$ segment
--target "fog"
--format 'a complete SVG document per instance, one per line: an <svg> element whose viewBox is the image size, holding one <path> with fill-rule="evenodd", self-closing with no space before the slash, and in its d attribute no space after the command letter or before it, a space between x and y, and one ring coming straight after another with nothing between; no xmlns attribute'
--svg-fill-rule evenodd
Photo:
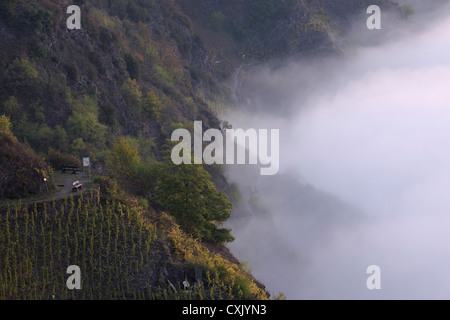
<svg viewBox="0 0 450 320"><path fill-rule="evenodd" d="M422 2L407 1L415 6L416 12L408 21L387 23L382 33L373 32L374 42L370 44L371 32L354 27L353 34L344 39L344 52L341 57L289 62L276 68L261 65L248 71L247 82L242 89L242 104L239 111L224 115L236 128L280 128L280 173L274 177L262 177L251 167L228 166L229 179L238 183L243 199L237 205L230 225L237 240L229 245L236 257L247 261L255 277L267 286L267 290L273 293L284 292L289 299L450 299L450 280L446 272L450 265L450 9L442 2L436 2L436 7L424 7ZM381 290L367 290L368 265L378 265L381 269Z"/></svg>

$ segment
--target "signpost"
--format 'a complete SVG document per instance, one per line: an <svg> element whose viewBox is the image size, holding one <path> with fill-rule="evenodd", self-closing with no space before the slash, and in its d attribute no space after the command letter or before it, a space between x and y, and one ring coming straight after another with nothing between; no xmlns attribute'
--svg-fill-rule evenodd
<svg viewBox="0 0 450 320"><path fill-rule="evenodd" d="M84 167L88 167L89 177L90 180L91 178L91 174L90 159L89 157L84 157L83 160L83 165Z"/></svg>

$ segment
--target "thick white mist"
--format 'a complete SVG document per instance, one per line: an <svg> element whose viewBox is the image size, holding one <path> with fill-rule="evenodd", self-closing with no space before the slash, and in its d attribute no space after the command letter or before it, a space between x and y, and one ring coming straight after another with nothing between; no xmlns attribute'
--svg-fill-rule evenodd
<svg viewBox="0 0 450 320"><path fill-rule="evenodd" d="M349 225L338 222L329 226L317 235L305 235L308 229L304 221L314 221L314 217L305 220L296 213L272 208L270 220L260 219L240 233L237 242L230 247L240 257L248 259L255 275L273 292L284 291L289 299L417 299L450 299L450 278L446 275L450 265L450 19L441 13L450 11L442 8L439 15L426 15L437 19L410 25L410 32L399 32L400 38L380 46L348 50L345 63L335 66L324 86L331 90L312 92L308 98L294 95L286 98L297 111L289 119L270 121L273 117L230 118L241 125L272 128L281 124L281 163L280 172L291 175L295 173L314 186L360 208L368 216L361 222ZM371 264L380 265L382 274L382 290L370 291L366 288L366 268ZM270 236L281 238L289 246L271 247ZM285 250L289 258L282 258L279 252ZM271 194L265 194L266 202L272 199Z"/></svg>
<svg viewBox="0 0 450 320"><path fill-rule="evenodd" d="M450 35L450 18L446 18L430 29L381 47L360 50L349 65L341 71L347 76L347 81L339 85L334 94L316 99L311 106L301 111L295 122L290 142L295 145L292 162L308 181L364 208L378 215L382 213L390 215L397 213L422 214L426 211L430 213L450 214L450 197L445 196L450 184Z"/></svg>

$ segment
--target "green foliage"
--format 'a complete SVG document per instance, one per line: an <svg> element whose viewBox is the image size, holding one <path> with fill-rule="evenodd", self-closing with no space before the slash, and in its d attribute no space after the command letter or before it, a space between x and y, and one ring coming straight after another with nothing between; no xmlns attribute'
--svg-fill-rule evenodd
<svg viewBox="0 0 450 320"><path fill-rule="evenodd" d="M10 96L3 104L3 112L10 117L13 122L18 123L23 121L21 120L26 120L26 115L21 105L18 101L15 96Z"/></svg>
<svg viewBox="0 0 450 320"><path fill-rule="evenodd" d="M149 204L147 199L143 198L139 198L138 203L138 204L146 210L150 209L149 208Z"/></svg>
<svg viewBox="0 0 450 320"><path fill-rule="evenodd" d="M201 245L201 242L186 235L172 220L173 218L163 214L161 218L161 227L173 242L173 247L181 258L193 266L196 264L204 270L206 281L204 281L199 293L203 299L267 299L267 295L265 291L258 287L246 271L217 253L212 252Z"/></svg>
<svg viewBox="0 0 450 320"><path fill-rule="evenodd" d="M201 166L195 165L183 165L175 166L169 158L166 161L160 164L159 173L158 175L159 179L156 190L156 200L160 205L174 216L184 231L196 238L221 242L230 242L234 240L229 229L220 229L215 225L225 222L231 215L231 204L227 199L226 195L217 190L211 181L211 177L207 171Z"/></svg>
<svg viewBox="0 0 450 320"><path fill-rule="evenodd" d="M85 156L89 153L87 145L85 143L82 138L76 138L72 143L70 146L70 149L73 154L79 157L81 157Z"/></svg>
<svg viewBox="0 0 450 320"><path fill-rule="evenodd" d="M113 175L125 175L134 174L138 171L140 163L140 159L139 154L137 149L132 147L123 136L119 142L114 145L113 150L108 153L107 167L113 170Z"/></svg>
<svg viewBox="0 0 450 320"><path fill-rule="evenodd" d="M120 134L133 134L116 144L108 155L108 164L115 172L124 173L128 181L142 187L140 205L145 209L156 205L153 197L157 194L160 206L166 208L163 197L169 197L168 205L184 224L183 228L198 238L226 242L233 240L229 230L217 227L230 216L231 206L225 196L216 190L209 175L200 167L190 168L166 167L153 161L160 156L158 144L175 121L182 123L196 115L197 99L193 99L195 90L186 69L192 66L193 54L202 54L204 46L197 36L187 38L186 29L194 35L191 22L179 9L175 1L117 0L84 1L76 0L75 4L89 3L89 10L83 11L83 23L87 28L87 48L74 33L66 37L59 29L64 26L64 14L61 10L62 1L26 1L2 0L0 6L2 16L8 10L15 15L2 40L2 45L8 44L10 32L14 37L14 46L0 52L4 62L1 72L0 113L10 117L14 131L20 133L19 139L46 156L54 168L69 164L78 164L80 156L102 157ZM55 236L59 229L52 229L53 218L64 217L61 222L77 227L74 210L68 219L71 206L66 199L63 209L38 208L34 217L39 227L41 222L46 236L27 237L13 249L30 250L30 259L37 259L32 272L40 279L35 281L27 276L23 277L25 287L11 287L11 278L5 283L0 278L0 298L30 297L49 298L54 286L61 294L57 298L68 297L50 275L66 262L48 252L56 252L50 232ZM20 186L42 191L42 177L52 172L47 165L33 155L21 162L14 158L21 170L8 169L8 181L20 181ZM71 234L64 248L70 250L66 258L90 257L91 252L85 251L83 238L97 246L108 237L102 230L92 228L96 236L92 237L81 229L86 228L80 211L80 228ZM117 290L101 279L98 283L104 290L89 290L82 298L98 293L105 298L114 298L125 293L121 284ZM96 265L92 268L99 272L92 277L103 275L116 278L120 268L105 271L108 253L97 251L99 263L104 267ZM150 30L147 24L128 21L148 21L150 12L161 16L168 30ZM193 72L197 82L208 92L208 83L214 81L209 70L204 70L200 62L197 73ZM204 283L221 289L211 293L199 290L197 297L227 297L218 279L212 278ZM101 218L94 210L102 210L94 202L94 198L82 196L81 210L88 211L89 217ZM121 188L129 190L122 179L108 181L108 196L118 196ZM210 17L214 28L221 29L227 17L221 12L216 12ZM171 197L170 181L189 183L192 189L176 189L175 197ZM184 219L180 212L191 208L186 214L194 218L194 224ZM150 134L158 138L148 139L137 134L140 128L145 128L146 137ZM30 248L30 241L45 245L34 252ZM28 194L15 187L10 190L16 197ZM22 156L22 149L16 147L6 148L1 147L0 152L15 150ZM117 207L102 206L120 216ZM57 28L46 36L53 23L59 24ZM112 92L117 85L123 85L122 92ZM1 166L12 166L14 162L1 162ZM0 273L3 278L4 266L0 260ZM152 290L150 297L160 297ZM123 107L122 98L126 101L128 108ZM42 263L53 259L56 263ZM47 270L40 270L41 266L48 266ZM16 236L22 237L21 229ZM123 259L125 265L131 260ZM23 176L17 173L23 169ZM132 79L128 80L127 70ZM3 232L1 228L0 244Z"/></svg>
<svg viewBox="0 0 450 320"><path fill-rule="evenodd" d="M24 29L28 29L34 31L34 32L45 31L53 25L52 14L50 11L41 8L37 8L32 4L28 4L23 7L23 9L20 26Z"/></svg>
<svg viewBox="0 0 450 320"><path fill-rule="evenodd" d="M28 57L23 56L23 57L15 59L12 63L8 69L8 74L10 81L16 82L9 85L19 85L24 82L38 78L38 74L34 63L27 58Z"/></svg>
<svg viewBox="0 0 450 320"><path fill-rule="evenodd" d="M332 22L333 21L331 17L327 15L325 11L321 8L313 11L313 13L307 25L303 26L304 30L304 32L308 30L312 30L320 32L325 32L327 28Z"/></svg>
<svg viewBox="0 0 450 320"><path fill-rule="evenodd" d="M98 108L96 99L89 96L85 96L80 99L75 99L73 102L73 114L68 118L67 125L67 133L72 142L71 151L79 157L89 155L94 156L105 149L107 127L98 121Z"/></svg>
<svg viewBox="0 0 450 320"><path fill-rule="evenodd" d="M12 126L12 124L9 117L5 115L0 115L0 130L8 132L11 132Z"/></svg>
<svg viewBox="0 0 450 320"><path fill-rule="evenodd" d="M43 179L45 178L49 179L52 175L52 171L42 158L31 152L22 144L18 142L11 132L2 129L0 132L0 162L2 170L0 170L0 198L8 198L12 199L21 198L25 198L29 196L43 191L45 187ZM0 116L1 128L8 128L9 125L6 116Z"/></svg>
<svg viewBox="0 0 450 320"><path fill-rule="evenodd" d="M116 22L117 18L112 19L110 16L103 11L96 8L92 8L92 14L96 22L97 22L101 25L109 28L113 28L116 26Z"/></svg>
<svg viewBox="0 0 450 320"><path fill-rule="evenodd" d="M164 84L170 87L174 85L174 80L166 69L161 66L157 65L155 66L154 67L156 72L159 77Z"/></svg>
<svg viewBox="0 0 450 320"><path fill-rule="evenodd" d="M226 20L226 17L224 13L220 11L219 11L212 13L209 19L208 26L213 29L213 30L218 31L222 29Z"/></svg>
<svg viewBox="0 0 450 320"><path fill-rule="evenodd" d="M137 150L139 155L142 160L149 161L153 161L155 157L155 156L154 152L157 147L155 143L154 138L147 138L141 135L137 136L139 137L133 137L129 136L125 137L127 143L133 148Z"/></svg>
<svg viewBox="0 0 450 320"><path fill-rule="evenodd" d="M37 147L35 151L40 152L44 152L51 147L54 134L52 129L45 124L40 125L28 128L28 129L25 133L26 140L31 144Z"/></svg>
<svg viewBox="0 0 450 320"><path fill-rule="evenodd" d="M93 147L102 148L105 142L106 127L98 122L96 115L92 113L85 113L75 112L68 120L67 125L67 129L69 134L73 137L79 137L85 142L90 143Z"/></svg>
<svg viewBox="0 0 450 320"><path fill-rule="evenodd" d="M405 4L401 6L401 13L403 18L407 18L415 13L414 8L412 6L408 4Z"/></svg>
<svg viewBox="0 0 450 320"><path fill-rule="evenodd" d="M124 84L122 89L122 93L123 97L129 108L132 112L134 117L138 117L140 116L141 108L140 109L142 94L141 89L139 85L136 81L136 79L128 79Z"/></svg>
<svg viewBox="0 0 450 320"><path fill-rule="evenodd" d="M149 90L146 95L142 101L142 107L144 112L149 115L152 119L159 120L161 116L161 113L163 109L163 104L156 94L153 91Z"/></svg>
<svg viewBox="0 0 450 320"><path fill-rule="evenodd" d="M69 142L67 134L65 130L61 125L57 125L54 130L53 133L52 145L54 148L58 148L61 152L65 153L69 152Z"/></svg>
<svg viewBox="0 0 450 320"><path fill-rule="evenodd" d="M129 72L131 78L139 80L140 78L140 69L139 64L135 56L129 53L128 53L124 55L124 60L126 64L127 71Z"/></svg>
<svg viewBox="0 0 450 320"><path fill-rule="evenodd" d="M159 163L152 161L142 161L139 167L134 181L139 184L137 187L137 193L144 196L148 196L150 194L154 194L157 184L159 180Z"/></svg>
<svg viewBox="0 0 450 320"><path fill-rule="evenodd" d="M64 166L72 166L81 167L81 160L76 157L72 155L68 154L64 154L58 150L56 150L52 148L50 148L46 157L47 162L55 169L59 170L60 169Z"/></svg>
<svg viewBox="0 0 450 320"><path fill-rule="evenodd" d="M67 79L70 84L75 84L78 80L79 78L79 74L77 66L74 64L66 64L65 67L67 74Z"/></svg>
<svg viewBox="0 0 450 320"><path fill-rule="evenodd" d="M35 57L44 58L47 56L48 52L48 51L44 44L38 41L35 41L32 46L32 51Z"/></svg>

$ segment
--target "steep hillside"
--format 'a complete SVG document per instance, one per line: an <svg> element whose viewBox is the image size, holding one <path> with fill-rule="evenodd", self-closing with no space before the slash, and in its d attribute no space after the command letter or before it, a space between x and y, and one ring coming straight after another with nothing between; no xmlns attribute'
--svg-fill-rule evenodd
<svg viewBox="0 0 450 320"><path fill-rule="evenodd" d="M12 133L1 137L6 139L0 154L6 159L13 150L25 157L20 161L2 161L2 166L15 184L2 197L21 198L27 195L18 191L22 181L14 178L22 171L21 164L27 160L17 139L41 154L56 167L75 163L85 155L91 158L95 175L108 176L94 180L108 196L88 194L28 207L19 203L14 207L1 207L1 252L6 257L0 264L2 299L17 299L80 298L85 299L124 298L128 299L193 298L267 298L262 285L256 285L254 280L220 242L233 240L228 230L218 228L216 224L230 215L230 204L211 182L211 177L202 167L179 169L154 160L163 160L164 145L175 127L192 127L192 120L202 120L205 126L219 127L220 123L204 102L208 99L221 99L216 78L209 69L208 55L200 39L193 34L191 23L173 1L139 1L121 2L99 1L77 1L82 10L82 29L70 31L66 27L66 1L7 1L0 4L0 54L1 58L0 115L12 121ZM200 188L189 191L195 208L184 213L203 224L195 225L183 218L183 199L189 190L172 190L167 179L189 179ZM86 289L75 294L67 290L64 282L66 263L79 265L86 275L83 285ZM137 210L128 201L129 194L140 195L142 218L124 218L122 209ZM181 292L182 281L187 280L193 285L195 264L203 270L203 280L188 293ZM28 187L42 192L42 181L38 186L33 183ZM201 192L206 190L211 197L204 198ZM33 181L33 173L26 172L27 178ZM171 216L163 213L169 207ZM135 233L140 234L139 240L135 239Z"/></svg>
<svg viewBox="0 0 450 320"><path fill-rule="evenodd" d="M193 120L203 121L204 129L226 127L216 114L235 106L237 85L243 67L285 57L338 54L339 50L334 41L336 31L345 34L352 16L364 11L367 1L345 0L333 1L297 0L201 0L73 0L5 0L0 2L0 115L9 128L0 133L0 198L17 199L18 204L0 208L0 254L6 258L0 261L0 299L81 298L85 299L236 298L268 298L264 289L230 253L224 244L233 240L232 232L219 226L231 216L231 204L226 194L237 196L237 188L228 185L221 166L176 166L167 159L171 133L178 128L193 130ZM52 169L43 159L57 169L64 165L80 165L80 158L89 156L94 174L94 188L76 197L68 197L27 206L18 201L36 191L44 191L43 177L51 178ZM63 281L68 264L79 264L85 274L82 292L68 292ZM66 9L71 3L81 7L82 30L68 30ZM195 266L204 270L200 286L187 292L180 290L183 281L195 282ZM396 7L390 0L375 0L370 3Z"/></svg>
<svg viewBox="0 0 450 320"><path fill-rule="evenodd" d="M204 81L209 76L205 51L200 40L193 35L189 20L172 1L150 1L141 12L150 12L143 18L123 16L121 10L107 1L92 1L81 5L83 29L70 31L66 26L66 1L11 1L13 15L2 10L0 41L2 67L0 93L0 113L9 115L14 125L14 132L21 141L27 141L35 151L46 153L51 145L66 153L74 154L79 157L88 155L101 164L104 160L104 151L121 135L140 136L144 139L153 138L157 144L151 151L158 153L159 146L169 136L171 127L175 124L198 119L209 125L218 127L219 123L209 110L203 97L214 88L214 81Z"/></svg>
<svg viewBox="0 0 450 320"><path fill-rule="evenodd" d="M90 0L75 1L81 6L82 30L67 30L67 1L58 0L34 1L8 0L0 5L0 113L9 116L13 124L13 133L37 152L48 155L52 149L81 158L90 155L94 167L102 172L106 163L107 151L123 136L132 137L143 158L161 160L161 149L176 127L192 128L192 120L202 120L205 127L219 128L221 124L215 113L233 105L236 100L231 76L241 66L283 56L333 54L339 51L331 39L336 30L344 33L352 16L365 10L366 4L362 1L275 1L271 0L201 1L126 0L122 1ZM388 7L395 7L390 1L381 0L373 2Z"/></svg>

